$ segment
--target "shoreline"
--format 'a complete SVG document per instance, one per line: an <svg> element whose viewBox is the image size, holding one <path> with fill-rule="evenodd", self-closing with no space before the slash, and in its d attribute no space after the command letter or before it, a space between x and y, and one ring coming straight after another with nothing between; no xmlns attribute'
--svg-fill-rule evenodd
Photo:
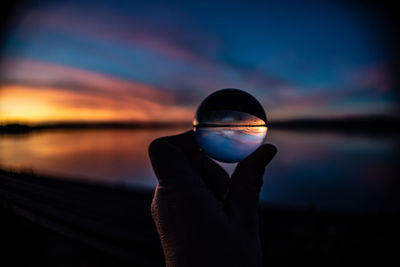
<svg viewBox="0 0 400 267"><path fill-rule="evenodd" d="M268 127L281 130L306 131L323 131L342 132L361 133L365 132L376 133L399 133L400 118L393 116L367 116L363 117L349 117L326 119L316 119L310 118L272 121L268 122ZM136 122L69 122L47 123L32 125L20 123L7 123L0 126L0 134L20 134L38 131L58 129L63 130L99 129L161 129L186 127L191 128L194 126L189 122L178 122L174 123L164 122Z"/></svg>

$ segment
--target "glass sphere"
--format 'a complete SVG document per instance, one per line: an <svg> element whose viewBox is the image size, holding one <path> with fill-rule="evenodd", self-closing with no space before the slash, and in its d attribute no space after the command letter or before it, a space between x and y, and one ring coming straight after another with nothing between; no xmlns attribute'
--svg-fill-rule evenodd
<svg viewBox="0 0 400 267"><path fill-rule="evenodd" d="M248 93L238 89L223 89L213 93L204 99L197 110L193 124L197 142L205 153L216 160L223 162L231 163L241 161L254 151L264 142L267 132L267 118L264 110L261 104L253 96Z"/></svg>

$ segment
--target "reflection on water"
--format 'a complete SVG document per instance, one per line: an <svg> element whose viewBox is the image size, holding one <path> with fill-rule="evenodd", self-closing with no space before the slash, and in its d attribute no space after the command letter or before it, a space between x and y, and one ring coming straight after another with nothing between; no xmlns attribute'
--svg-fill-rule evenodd
<svg viewBox="0 0 400 267"><path fill-rule="evenodd" d="M261 196L262 203L269 203L317 207L330 209L367 211L396 208L399 189L398 183L394 183L394 173L396 146L394 139L353 136L336 134L306 133L273 130L269 130L267 141L275 144L280 151L267 169ZM70 177L76 177L110 183L118 183L131 186L152 188L157 184L147 156L147 148L150 142L157 137L179 133L185 129L153 130L126 130L119 130L45 131L22 136L0 136L0 166L27 169ZM232 169L236 164L224 164L228 169Z"/></svg>
<svg viewBox="0 0 400 267"><path fill-rule="evenodd" d="M175 134L181 130L147 130L106 129L102 130L91 130L51 131L35 132L28 135L0 136L0 166L6 167L10 166L18 168L31 169L37 172L43 172L70 176L72 178L82 178L104 182L118 183L151 188L155 186L157 182L151 170L151 166L147 156L147 148L151 141L160 136Z"/></svg>
<svg viewBox="0 0 400 267"><path fill-rule="evenodd" d="M237 126L235 127L209 127L195 128L196 136L199 144L206 153L213 158L225 162L237 162L243 159L259 147L265 139L267 131L267 127L243 127Z"/></svg>

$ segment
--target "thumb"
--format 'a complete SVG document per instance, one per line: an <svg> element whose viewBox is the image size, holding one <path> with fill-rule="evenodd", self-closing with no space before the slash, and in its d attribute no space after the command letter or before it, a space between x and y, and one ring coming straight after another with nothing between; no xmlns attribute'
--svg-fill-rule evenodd
<svg viewBox="0 0 400 267"><path fill-rule="evenodd" d="M193 167L190 158L194 157L200 151L194 137L193 131L189 131L182 134L158 138L151 143L149 147L149 155L152 166L160 185L166 187L188 188L205 186L200 176Z"/></svg>
<svg viewBox="0 0 400 267"><path fill-rule="evenodd" d="M273 145L269 144L265 144L261 146L246 158L238 164L230 180L228 199L228 203L232 206L230 207L233 212L237 212L242 215L255 213L258 207L259 194L262 184L265 168L275 155L277 152L277 148Z"/></svg>

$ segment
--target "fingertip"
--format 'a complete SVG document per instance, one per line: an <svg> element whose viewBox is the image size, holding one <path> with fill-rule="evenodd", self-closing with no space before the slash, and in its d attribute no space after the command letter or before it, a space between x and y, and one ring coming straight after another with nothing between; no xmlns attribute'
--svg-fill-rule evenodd
<svg viewBox="0 0 400 267"><path fill-rule="evenodd" d="M150 144L148 148L148 153L150 157L153 155L158 146L159 140L159 138L158 138L154 140L150 143Z"/></svg>
<svg viewBox="0 0 400 267"><path fill-rule="evenodd" d="M271 156L272 157L273 157L277 154L278 150L276 146L272 144L268 143L269 144L264 144L260 147L263 151L263 153L264 153Z"/></svg>
<svg viewBox="0 0 400 267"><path fill-rule="evenodd" d="M167 144L176 146L185 150L194 146L195 137L194 134L193 130L190 130L176 135L170 136L160 137L156 139L151 142L148 148L148 153L150 156L155 154L160 151L160 149L166 145Z"/></svg>
<svg viewBox="0 0 400 267"><path fill-rule="evenodd" d="M199 153L200 149L198 143L197 143L195 134L193 130L190 130L185 132L184 133L173 136L168 137L168 142L178 147L187 154Z"/></svg>
<svg viewBox="0 0 400 267"><path fill-rule="evenodd" d="M194 131L193 130L189 130L187 131L182 133L176 136L185 136L190 137L194 136Z"/></svg>
<svg viewBox="0 0 400 267"><path fill-rule="evenodd" d="M276 154L277 153L277 149L275 145L267 143L269 144L264 144L262 145L256 150L251 154L248 157L248 159L254 158L257 159L268 158L272 159ZM245 161L247 159L246 157Z"/></svg>
<svg viewBox="0 0 400 267"><path fill-rule="evenodd" d="M256 169L264 169L266 165L270 164L269 163L277 153L277 149L274 145L270 144L263 144L256 150L246 158L239 163L240 168L247 169L247 170Z"/></svg>
<svg viewBox="0 0 400 267"><path fill-rule="evenodd" d="M163 145L164 143L165 145L165 137L161 137L156 139L151 142L148 148L148 153L151 159L154 155L157 155L161 149Z"/></svg>

